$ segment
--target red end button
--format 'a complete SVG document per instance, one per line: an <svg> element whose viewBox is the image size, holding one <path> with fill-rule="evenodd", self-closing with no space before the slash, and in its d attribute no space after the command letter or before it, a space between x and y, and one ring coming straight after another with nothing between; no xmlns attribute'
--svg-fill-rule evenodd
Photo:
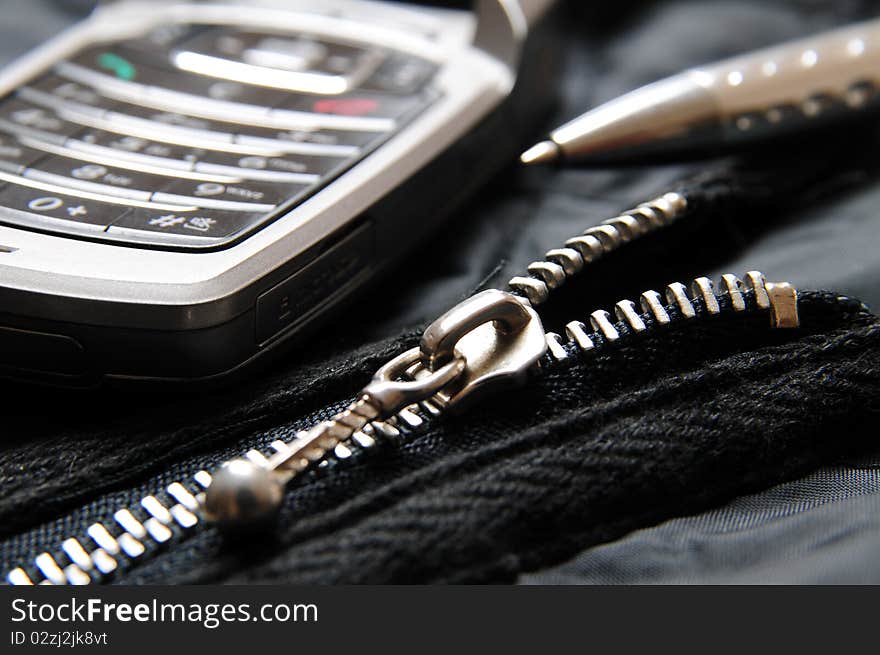
<svg viewBox="0 0 880 655"><path fill-rule="evenodd" d="M313 105L313 111L317 113L331 114L357 117L370 115L376 112L380 103L375 99L359 97L347 97L345 98L327 98L315 101Z"/></svg>

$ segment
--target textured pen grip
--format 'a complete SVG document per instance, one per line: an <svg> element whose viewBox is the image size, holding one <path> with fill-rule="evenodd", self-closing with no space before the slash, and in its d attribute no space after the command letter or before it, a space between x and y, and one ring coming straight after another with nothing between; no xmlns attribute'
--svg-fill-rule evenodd
<svg viewBox="0 0 880 655"><path fill-rule="evenodd" d="M719 104L725 127L744 136L756 136L756 132L802 126L804 122L832 118L841 118L841 114L864 111L877 105L880 96L880 20L874 20L731 59L707 67L690 70L687 74L693 81L712 92Z"/></svg>

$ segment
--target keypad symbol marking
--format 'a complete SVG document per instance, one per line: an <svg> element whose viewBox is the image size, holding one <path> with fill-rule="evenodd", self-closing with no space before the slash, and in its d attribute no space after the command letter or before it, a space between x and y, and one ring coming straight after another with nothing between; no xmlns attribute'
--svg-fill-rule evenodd
<svg viewBox="0 0 880 655"><path fill-rule="evenodd" d="M75 207L68 207L67 212L71 217L75 217L87 215L88 213L87 209L84 206L80 205Z"/></svg>
<svg viewBox="0 0 880 655"><path fill-rule="evenodd" d="M27 126L48 130L55 130L61 128L63 122L51 116L43 109L34 108L32 109L25 109L14 112L11 117L16 123Z"/></svg>
<svg viewBox="0 0 880 655"><path fill-rule="evenodd" d="M173 214L170 214L154 218L149 220L149 224L157 226L161 228L169 228L186 222L187 218L182 216L178 216Z"/></svg>
<svg viewBox="0 0 880 655"><path fill-rule="evenodd" d="M55 197L40 197L29 201L28 208L35 211L52 211L58 209L64 204L61 198Z"/></svg>
<svg viewBox="0 0 880 655"><path fill-rule="evenodd" d="M217 221L214 219L206 217L193 217L183 226L185 228L202 232L207 232Z"/></svg>
<svg viewBox="0 0 880 655"><path fill-rule="evenodd" d="M213 98L221 100L232 100L241 96L244 90L244 85L234 82L225 82L218 82L211 85L208 90L208 95Z"/></svg>
<svg viewBox="0 0 880 655"><path fill-rule="evenodd" d="M370 98L358 98L332 98L319 100L314 103L313 107L315 112L320 113L326 113L357 117L367 115L374 112L378 109L379 105L378 101Z"/></svg>
<svg viewBox="0 0 880 655"><path fill-rule="evenodd" d="M129 81L135 79L136 75L136 68L132 63L117 54L110 52L104 52L99 55L97 62L99 66L114 73L118 78Z"/></svg>
<svg viewBox="0 0 880 655"><path fill-rule="evenodd" d="M239 159L238 165L243 168L258 169L265 169L268 163L266 157L258 156L247 156Z"/></svg>
<svg viewBox="0 0 880 655"><path fill-rule="evenodd" d="M195 191L195 196L211 196L223 194L226 190L226 186L218 183L206 182L198 185Z"/></svg>
<svg viewBox="0 0 880 655"><path fill-rule="evenodd" d="M94 180L106 175L108 171L105 167L94 164L86 164L71 171L72 176L78 179L89 180Z"/></svg>

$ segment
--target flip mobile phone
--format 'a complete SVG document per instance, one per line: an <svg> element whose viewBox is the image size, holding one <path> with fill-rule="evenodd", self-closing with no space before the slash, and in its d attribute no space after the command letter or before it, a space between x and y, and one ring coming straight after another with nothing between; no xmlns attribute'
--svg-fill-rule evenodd
<svg viewBox="0 0 880 655"><path fill-rule="evenodd" d="M516 155L547 98L546 49L537 43L551 0L483 0L471 8L448 9L422 4L353 0L262 0L254 2L177 2L123 0L102 5L86 19L11 65L0 77L0 376L68 386L93 386L105 381L222 381L293 342L439 225L455 200Z"/></svg>

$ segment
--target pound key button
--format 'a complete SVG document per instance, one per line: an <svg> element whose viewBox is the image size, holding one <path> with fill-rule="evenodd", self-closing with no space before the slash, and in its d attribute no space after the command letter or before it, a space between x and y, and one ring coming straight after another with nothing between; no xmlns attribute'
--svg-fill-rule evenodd
<svg viewBox="0 0 880 655"><path fill-rule="evenodd" d="M115 239L147 244L209 246L227 239L257 224L264 214L204 209L187 212L166 212L141 208L132 208L129 212L111 225L107 232L108 236Z"/></svg>

